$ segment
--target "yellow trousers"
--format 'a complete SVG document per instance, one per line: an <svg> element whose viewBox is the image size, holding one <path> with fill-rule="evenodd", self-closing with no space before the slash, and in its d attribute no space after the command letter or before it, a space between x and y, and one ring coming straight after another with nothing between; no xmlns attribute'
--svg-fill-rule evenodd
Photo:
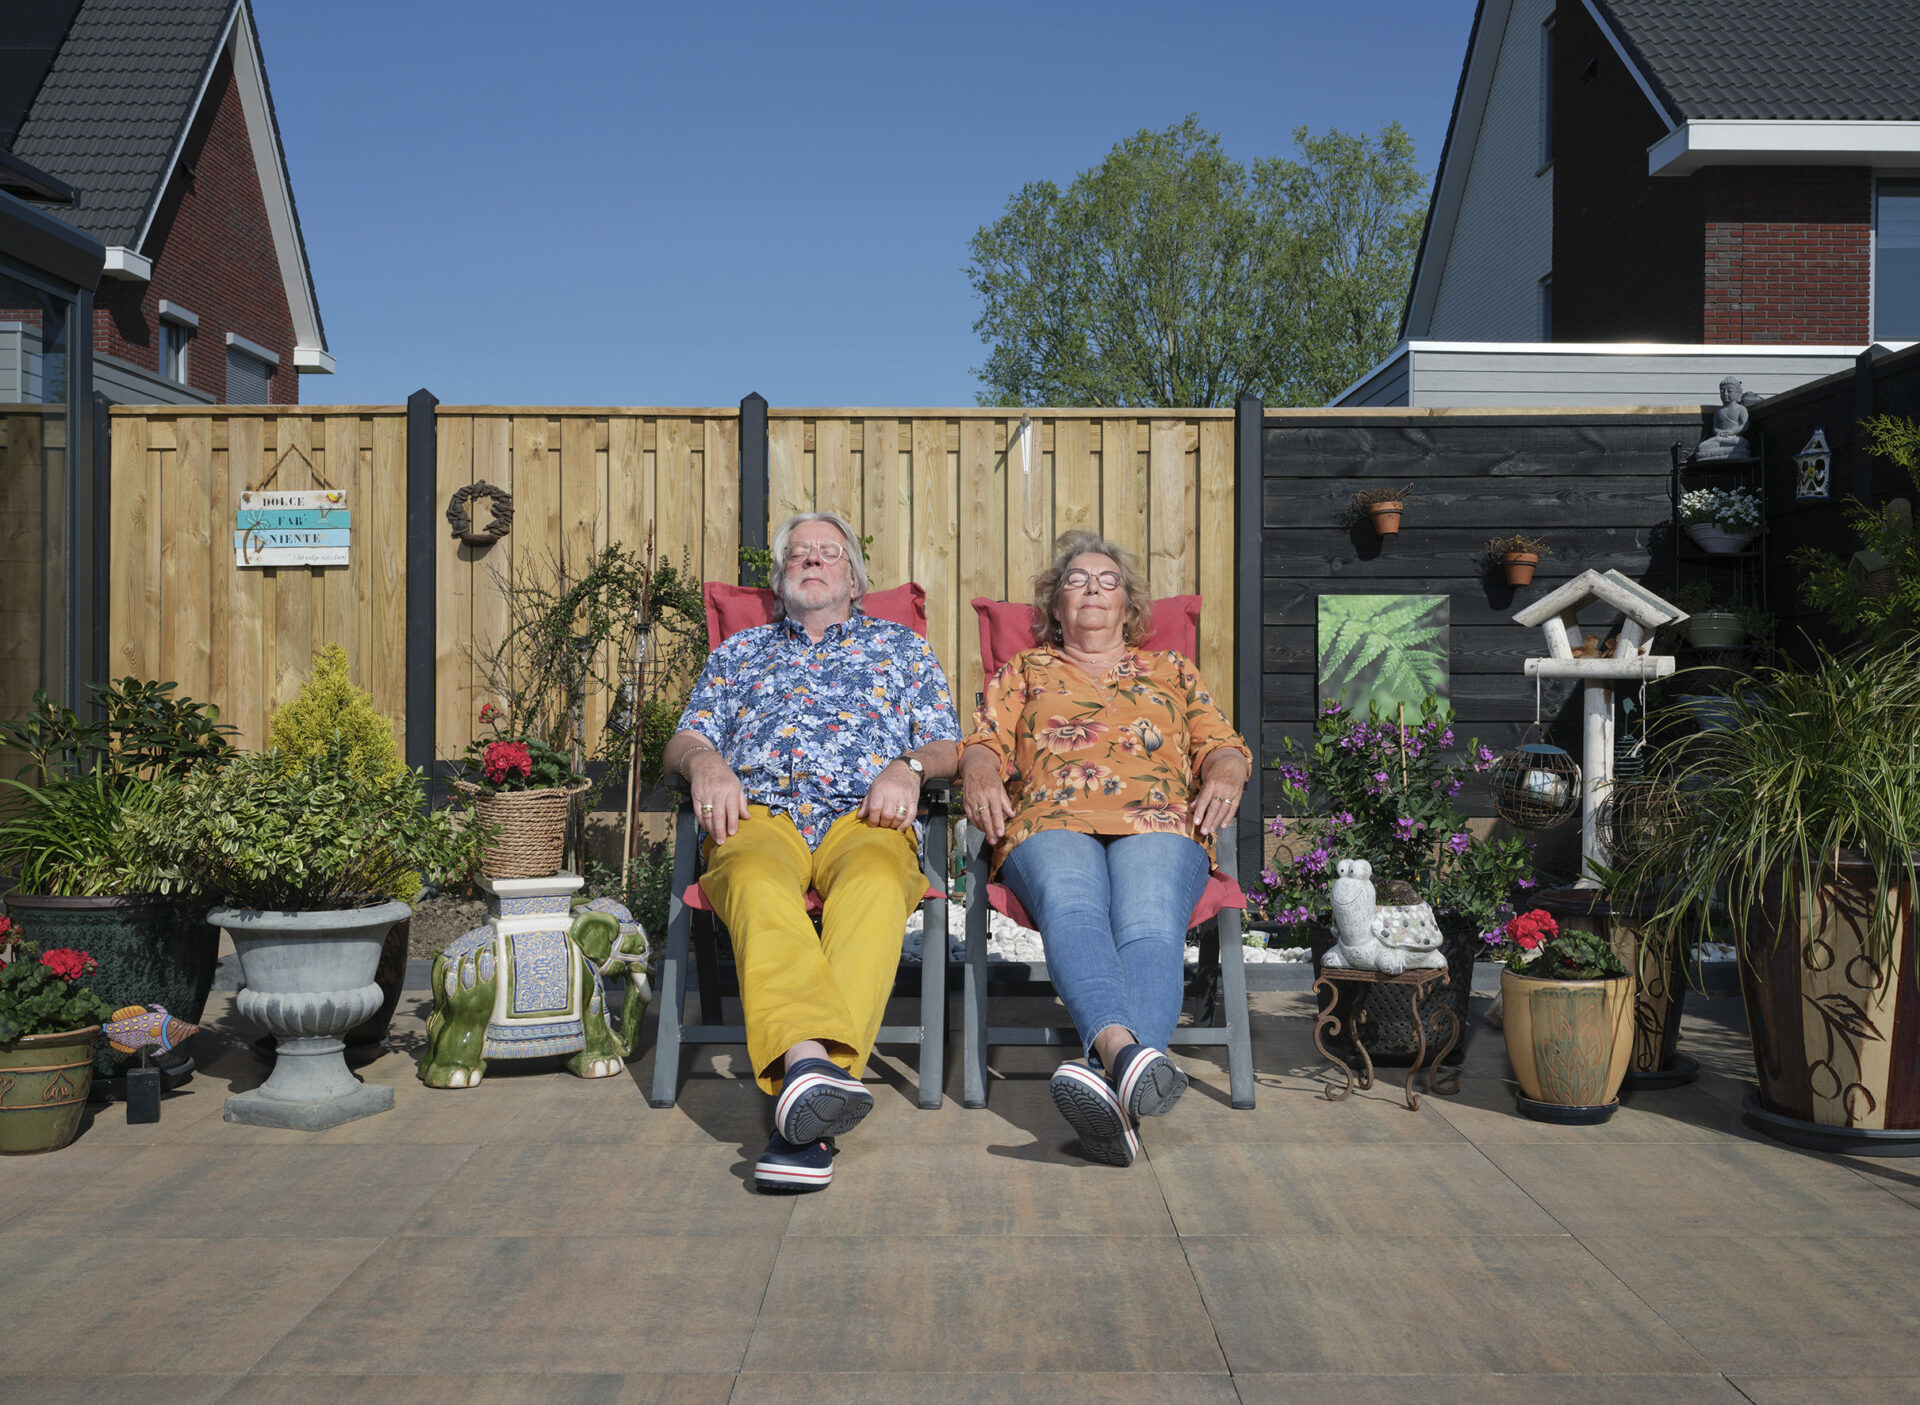
<svg viewBox="0 0 1920 1405"><path fill-rule="evenodd" d="M734 836L724 843L706 842L708 866L700 884L732 936L749 1052L760 1088L774 1094L783 1085L783 1055L805 1039L822 1041L834 1062L858 1077L864 1072L896 975L907 921L927 890L913 833L870 826L851 811L834 822L817 850L810 850L790 818L754 804ZM818 932L804 905L809 887L821 896L823 908Z"/></svg>

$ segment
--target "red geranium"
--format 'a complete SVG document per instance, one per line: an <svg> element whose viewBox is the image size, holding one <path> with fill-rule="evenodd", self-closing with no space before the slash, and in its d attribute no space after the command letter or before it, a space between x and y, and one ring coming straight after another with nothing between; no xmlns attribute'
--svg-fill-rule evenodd
<svg viewBox="0 0 1920 1405"><path fill-rule="evenodd" d="M532 758L528 747L522 743L500 741L488 744L483 754L483 771L490 784L501 785L513 778L530 778L532 771Z"/></svg>
<svg viewBox="0 0 1920 1405"><path fill-rule="evenodd" d="M1506 923L1504 929L1508 938L1524 951L1532 951L1559 934L1559 929L1553 917L1543 909L1536 909L1528 913L1516 915Z"/></svg>
<svg viewBox="0 0 1920 1405"><path fill-rule="evenodd" d="M97 969L98 962L88 954L66 948L58 948L41 953L40 962L61 979L75 982Z"/></svg>

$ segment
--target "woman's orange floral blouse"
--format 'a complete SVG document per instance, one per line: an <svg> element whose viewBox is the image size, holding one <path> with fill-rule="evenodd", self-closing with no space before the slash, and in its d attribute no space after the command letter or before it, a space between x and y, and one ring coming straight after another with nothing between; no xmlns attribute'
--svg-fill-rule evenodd
<svg viewBox="0 0 1920 1405"><path fill-rule="evenodd" d="M1226 746L1251 759L1250 752L1212 697L1193 664L1181 652L1132 649L1099 681L1065 656L1042 646L1018 654L992 675L963 746L986 746L998 755L1015 813L990 859L995 873L1008 852L1029 835L1052 828L1105 836L1161 831L1184 834L1204 844L1212 861L1212 842L1195 831L1188 813L1206 756Z"/></svg>

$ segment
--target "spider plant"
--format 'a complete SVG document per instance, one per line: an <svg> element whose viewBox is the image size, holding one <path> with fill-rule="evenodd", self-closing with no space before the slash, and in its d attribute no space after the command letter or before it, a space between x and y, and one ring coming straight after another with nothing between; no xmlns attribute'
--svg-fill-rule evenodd
<svg viewBox="0 0 1920 1405"><path fill-rule="evenodd" d="M1728 694L1729 726L1682 736L1657 750L1648 769L1670 781L1679 804L1620 874L1623 890L1658 895L1648 935L1668 940L1694 922L1704 926L1721 900L1749 962L1764 954L1752 946L1771 928L1770 951L1791 922L1752 922L1772 915L1769 888L1777 881L1781 916L1797 910L1811 932L1818 903L1834 896L1832 864L1842 851L1852 851L1873 864L1877 892L1863 935L1864 954L1885 970L1904 914L1895 890L1912 882L1916 851L1920 851L1920 644L1909 642L1843 655L1820 649L1812 663L1763 668Z"/></svg>

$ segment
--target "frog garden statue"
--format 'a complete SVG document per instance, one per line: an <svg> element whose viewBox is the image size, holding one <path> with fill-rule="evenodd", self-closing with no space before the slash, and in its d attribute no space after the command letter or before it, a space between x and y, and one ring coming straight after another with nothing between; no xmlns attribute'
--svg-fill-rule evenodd
<svg viewBox="0 0 1920 1405"><path fill-rule="evenodd" d="M1447 961L1441 949L1443 937L1430 906L1414 897L1411 891L1396 895L1406 901L1386 906L1378 905L1369 862L1363 860L1340 860L1328 894L1338 934L1337 945L1322 957L1322 966L1373 971L1395 976L1409 970L1444 967Z"/></svg>
<svg viewBox="0 0 1920 1405"><path fill-rule="evenodd" d="M573 908L571 900L583 884L578 876L564 872L547 878L480 880L490 908L487 923L454 940L434 961L431 978L433 1006L418 1075L428 1086L454 1088L478 1086L491 1059L572 1055L566 1066L579 1077L596 1078L618 1074L633 1049L642 1013L650 1000L646 934L618 902L602 898ZM608 1023L605 979L628 981L617 1032Z"/></svg>

